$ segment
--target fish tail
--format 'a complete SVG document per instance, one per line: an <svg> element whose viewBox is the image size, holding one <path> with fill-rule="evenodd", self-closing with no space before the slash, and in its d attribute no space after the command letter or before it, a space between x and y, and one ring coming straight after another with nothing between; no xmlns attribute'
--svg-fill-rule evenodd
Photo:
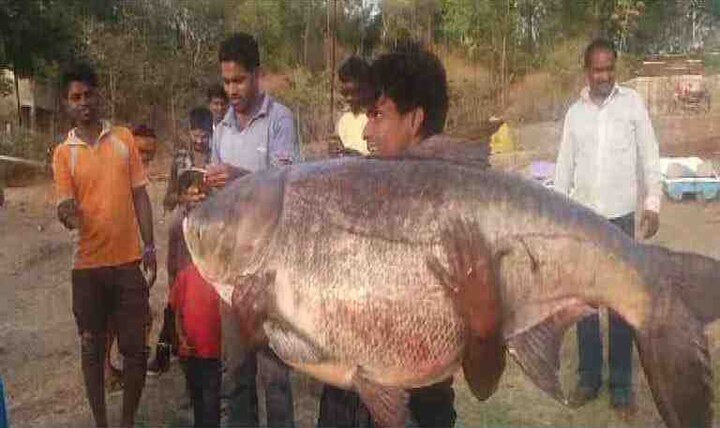
<svg viewBox="0 0 720 428"><path fill-rule="evenodd" d="M636 332L636 337L640 358L658 409L666 424L672 427L698 427L711 426L713 421L713 403L712 372L708 348L708 341L704 329L706 323L717 317L718 307L713 308L705 299L715 303L720 295L717 278L720 264L712 259L694 254L678 253L657 247L649 247L646 253L648 270L646 278L655 281L652 305L648 316Z"/></svg>

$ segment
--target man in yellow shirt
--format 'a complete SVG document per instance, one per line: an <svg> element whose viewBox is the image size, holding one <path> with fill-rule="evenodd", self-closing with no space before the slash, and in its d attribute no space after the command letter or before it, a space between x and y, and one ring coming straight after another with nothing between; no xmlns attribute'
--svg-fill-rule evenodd
<svg viewBox="0 0 720 428"><path fill-rule="evenodd" d="M345 153L366 155L370 152L367 143L363 136L363 131L368 120L363 107L368 96L369 80L369 65L361 58L357 56L351 56L343 62L338 71L338 76L340 84L340 93L344 97L347 107L338 120L336 127L336 131Z"/></svg>
<svg viewBox="0 0 720 428"><path fill-rule="evenodd" d="M147 179L139 152L130 129L114 126L98 118L97 77L90 66L78 66L64 74L62 80L67 110L75 125L63 143L56 147L53 158L53 166L58 204L57 215L61 223L70 230L78 229L79 235L72 270L72 306L81 340L81 364L88 400L97 426L108 426L104 385L104 355L109 320L113 320L117 329L120 353L124 356L122 426L132 426L144 385L147 359L145 330L149 313L148 294L156 276L156 263L150 200L145 189ZM147 276L147 282L141 270L141 264ZM145 244L141 248L140 236Z"/></svg>
<svg viewBox="0 0 720 428"><path fill-rule="evenodd" d="M491 148L492 154L506 153L514 151L515 149L514 143L509 126L502 117L495 116L491 116L489 121L494 131L491 137Z"/></svg>

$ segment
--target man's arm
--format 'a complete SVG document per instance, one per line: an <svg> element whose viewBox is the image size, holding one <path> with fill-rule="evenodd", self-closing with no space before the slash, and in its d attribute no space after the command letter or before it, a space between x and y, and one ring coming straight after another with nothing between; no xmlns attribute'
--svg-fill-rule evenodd
<svg viewBox="0 0 720 428"><path fill-rule="evenodd" d="M556 174L554 182L554 189L568 196L573 185L575 164L574 153L575 149L573 140L570 129L570 115L568 111L564 122L562 136L556 164Z"/></svg>
<svg viewBox="0 0 720 428"><path fill-rule="evenodd" d="M642 169L643 186L645 194L644 203L644 209L659 212L661 196L661 175L659 159L659 145L652 124L649 114L642 100L638 99L638 106L635 110L639 116L636 122L636 130L638 157L639 163Z"/></svg>
<svg viewBox="0 0 720 428"><path fill-rule="evenodd" d="M281 166L296 163L300 161L300 151L294 118L290 112L288 114L284 114L271 124L268 146L268 154L269 166Z"/></svg>
<svg viewBox="0 0 720 428"><path fill-rule="evenodd" d="M79 214L77 205L74 197L74 193L72 181L72 174L70 170L68 152L59 145L55 149L53 155L53 172L57 204L56 213L58 219L67 229L72 230L79 227Z"/></svg>
<svg viewBox="0 0 720 428"><path fill-rule="evenodd" d="M135 211L142 239L145 246L142 255L142 265L148 278L148 286L153 287L157 274L157 265L154 242L153 229L152 208L150 200L146 190L146 186L148 182L145 170L137 147L131 134L130 133L127 137L129 152L129 158L130 178L132 189L132 193Z"/></svg>
<svg viewBox="0 0 720 428"><path fill-rule="evenodd" d="M183 327L184 321L183 307L185 300L185 292L186 284L182 278L177 282L173 282L170 294L170 305L175 313L175 327L178 338L179 346L182 352L180 353L192 355L192 348L188 341L187 335Z"/></svg>
<svg viewBox="0 0 720 428"><path fill-rule="evenodd" d="M640 228L643 238L647 239L655 235L659 227L659 215L661 196L661 176L659 158L659 147L648 111L641 98L638 95L636 99L637 105L634 110L638 115L635 128L637 143L638 163L642 169L644 197Z"/></svg>
<svg viewBox="0 0 720 428"><path fill-rule="evenodd" d="M152 209L150 199L144 186L132 189L135 210L142 239L144 244L143 259L143 264L145 269L148 274L148 285L152 286L155 282L157 271L157 266L154 243L153 228Z"/></svg>

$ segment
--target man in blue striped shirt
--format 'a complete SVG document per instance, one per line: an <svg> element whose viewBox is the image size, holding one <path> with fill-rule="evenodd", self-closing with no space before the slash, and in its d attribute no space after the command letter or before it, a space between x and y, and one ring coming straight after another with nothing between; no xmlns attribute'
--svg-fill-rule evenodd
<svg viewBox="0 0 720 428"><path fill-rule="evenodd" d="M246 174L299 161L300 154L293 114L290 110L259 89L260 65L257 42L249 34L239 33L229 37L221 44L219 58L224 89L231 104L223 120L216 126L211 145L211 165L207 168L206 183L209 187L221 188L233 180ZM259 426L256 374L259 370L261 383L265 390L266 402L267 427L294 426L293 402L288 367L267 347L257 352L245 350L239 342L238 323L233 317L230 306L223 304L221 308L223 348L223 369L222 386L223 426Z"/></svg>

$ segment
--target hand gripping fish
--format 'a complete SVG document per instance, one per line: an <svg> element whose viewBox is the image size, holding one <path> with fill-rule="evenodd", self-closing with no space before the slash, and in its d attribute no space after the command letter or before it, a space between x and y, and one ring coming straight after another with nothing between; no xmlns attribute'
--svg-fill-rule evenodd
<svg viewBox="0 0 720 428"><path fill-rule="evenodd" d="M379 160L355 159L312 163L261 172L239 179L192 212L183 225L187 243L199 271L215 286L223 300L246 312L262 313L261 326L273 351L287 364L326 383L357 391L377 421L383 425L402 424L406 415L407 390L442 380L462 368L473 392L481 400L493 394L503 369L505 346L535 384L563 404L567 402L558 380L559 350L565 330L600 305L614 309L634 330L642 364L659 411L668 427L712 425L712 376L704 326L720 314L720 262L709 258L638 243L604 219L559 194L515 176L434 160Z"/></svg>

